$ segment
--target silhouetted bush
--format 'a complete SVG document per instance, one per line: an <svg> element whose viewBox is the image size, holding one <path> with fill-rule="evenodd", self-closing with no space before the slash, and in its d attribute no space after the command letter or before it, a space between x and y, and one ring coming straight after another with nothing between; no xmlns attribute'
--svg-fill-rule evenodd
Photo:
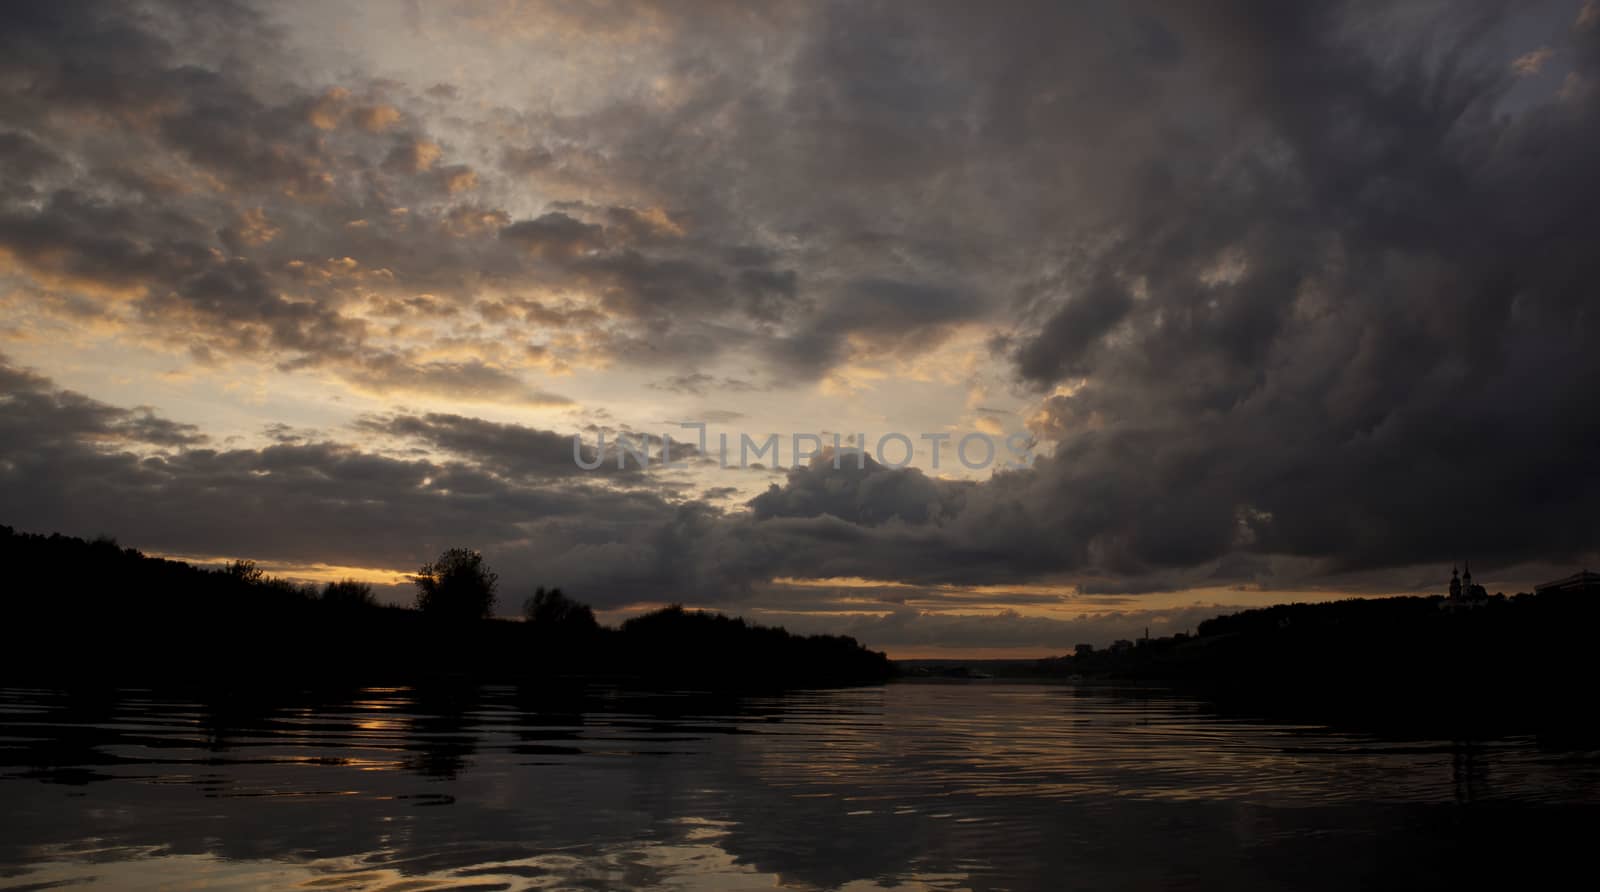
<svg viewBox="0 0 1600 892"><path fill-rule="evenodd" d="M547 589L541 585L524 604L524 617L542 630L548 629L587 634L599 627L591 608L564 595L560 588Z"/></svg>
<svg viewBox="0 0 1600 892"><path fill-rule="evenodd" d="M374 607L377 603L371 585L354 580L347 579L327 583L321 593L321 600L329 605L349 609Z"/></svg>
<svg viewBox="0 0 1600 892"><path fill-rule="evenodd" d="M416 606L419 610L433 618L456 622L487 618L492 615L496 597L498 575L488 568L479 552L465 548L452 548L445 551L434 561L422 566L413 580L417 588Z"/></svg>

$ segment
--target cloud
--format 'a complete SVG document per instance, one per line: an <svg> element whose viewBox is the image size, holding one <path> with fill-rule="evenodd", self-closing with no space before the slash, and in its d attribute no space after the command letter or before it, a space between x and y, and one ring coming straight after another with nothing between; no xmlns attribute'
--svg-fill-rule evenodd
<svg viewBox="0 0 1600 892"><path fill-rule="evenodd" d="M785 485L774 484L750 502L752 517L758 522L771 518L831 516L867 527L896 521L920 526L957 513L964 505L965 495L976 484L935 480L916 468L888 469L871 458L860 459L841 453L836 456L831 450L805 466L789 470ZM833 468L836 457L841 467Z"/></svg>
<svg viewBox="0 0 1600 892"><path fill-rule="evenodd" d="M1544 66L1555 54L1555 49L1545 46L1528 52L1516 58L1512 64L1513 71L1520 77L1530 77L1538 74Z"/></svg>
<svg viewBox="0 0 1600 892"><path fill-rule="evenodd" d="M55 389L49 379L28 370L12 366L0 354L0 406L6 410L0 426L0 440L11 442L30 440L44 448L71 446L81 442L113 444L123 448L142 447L182 447L203 444L209 439L194 425L179 423L160 417L149 406L129 410L105 404L75 392Z"/></svg>
<svg viewBox="0 0 1600 892"><path fill-rule="evenodd" d="M725 377L720 378L703 372L690 372L650 381L649 385L650 389L700 396L705 395L709 392L726 393L743 393L764 389L744 379Z"/></svg>
<svg viewBox="0 0 1600 892"><path fill-rule="evenodd" d="M614 463L606 462L592 472L585 471L578 461L592 467L598 456L590 438L580 438L576 453L573 435L451 414L432 413L424 416L398 415L365 417L356 424L360 430L416 440L474 463L478 467L513 480L543 480L578 477L616 470ZM638 462L634 461L624 467L629 472L639 472Z"/></svg>
<svg viewBox="0 0 1600 892"><path fill-rule="evenodd" d="M417 361L401 354L387 353L353 359L340 372L355 384L380 392L407 392L442 396L466 400L497 401L536 407L571 405L571 399L529 386L521 376L478 360L459 362Z"/></svg>
<svg viewBox="0 0 1600 892"><path fill-rule="evenodd" d="M550 212L535 219L519 221L502 228L499 233L501 239L512 242L539 256L573 257L589 251L599 250L604 244L604 228L598 225L585 223L564 213Z"/></svg>

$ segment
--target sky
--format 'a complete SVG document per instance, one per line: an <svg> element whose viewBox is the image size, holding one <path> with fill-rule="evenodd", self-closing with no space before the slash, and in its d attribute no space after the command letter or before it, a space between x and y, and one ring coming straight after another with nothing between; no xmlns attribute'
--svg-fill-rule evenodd
<svg viewBox="0 0 1600 892"><path fill-rule="evenodd" d="M396 603L410 598L405 576L449 546L477 547L501 574L501 612L514 613L535 585L557 585L611 620L674 601L807 631L843 632L899 657L1046 655L1121 637L1178 633L1229 607L1370 595L1439 593L1463 560L1490 591L1519 592L1600 560L1597 550L1600 344L1600 4L1573 2L1118 3L303 2L66 2L0 5L0 521L21 530L112 537L144 551L207 563L245 557L292 579L363 578ZM866 449L795 461L795 434ZM775 435L779 454L740 463L739 438ZM650 440L648 459L614 459L618 435ZM694 444L703 423L708 445L660 458L661 437Z"/></svg>

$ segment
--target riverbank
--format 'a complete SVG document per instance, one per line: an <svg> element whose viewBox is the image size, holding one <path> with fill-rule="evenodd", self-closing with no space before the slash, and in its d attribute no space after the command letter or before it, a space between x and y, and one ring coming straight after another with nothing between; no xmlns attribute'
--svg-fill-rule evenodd
<svg viewBox="0 0 1600 892"><path fill-rule="evenodd" d="M1127 642L1119 647L1042 660L954 661L909 661L900 668L909 678L1030 680L1109 685L1157 685L1211 701L1221 709L1265 719L1320 722L1432 734L1484 736L1516 732L1600 737L1600 721L1586 705L1600 686L1600 669L1593 658L1596 629L1600 627L1600 600L1575 592L1488 598L1465 608L1439 597L1403 597L1275 606L1222 616L1201 624L1197 633Z"/></svg>
<svg viewBox="0 0 1600 892"><path fill-rule="evenodd" d="M550 683L563 678L625 680L628 684L756 691L878 683L894 674L888 658L845 636L801 635L716 614L666 607L612 627L567 620L547 622L437 615L343 596L337 585L319 591L234 567L213 570L148 556L107 541L21 534L0 526L0 559L8 569L10 627L21 643L0 652L0 683L74 685L147 684L247 688L409 684L453 679L481 683Z"/></svg>

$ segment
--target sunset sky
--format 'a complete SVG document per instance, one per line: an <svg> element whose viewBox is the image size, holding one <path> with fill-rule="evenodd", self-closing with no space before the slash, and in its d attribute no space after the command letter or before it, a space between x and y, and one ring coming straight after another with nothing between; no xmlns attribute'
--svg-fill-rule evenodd
<svg viewBox="0 0 1600 892"><path fill-rule="evenodd" d="M805 630L846 632L895 656L1055 654L1081 642L1185 630L1227 605L1441 590L1464 558L1492 593L1595 566L1600 440L1600 4L1586 3L1191 3L213 2L0 4L0 523L35 532L110 536L147 552L205 562L247 557L294 579L369 579L388 601L410 600L402 576L454 544L480 548L502 576L501 612L513 613L536 584L557 585L611 619L673 601ZM628 432L694 438L679 421L738 437L782 436L781 467L724 468L702 455L682 469L578 469L571 440ZM895 432L919 445L908 468L790 467L790 436ZM1028 436L1038 457L1030 469L971 471L921 437Z"/></svg>

